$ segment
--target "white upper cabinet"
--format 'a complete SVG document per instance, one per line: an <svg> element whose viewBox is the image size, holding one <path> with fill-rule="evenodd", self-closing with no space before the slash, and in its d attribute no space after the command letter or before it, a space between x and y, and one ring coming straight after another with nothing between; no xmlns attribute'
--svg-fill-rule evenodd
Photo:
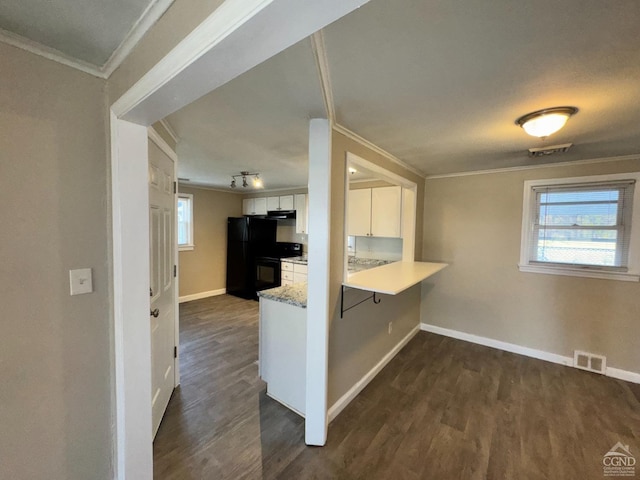
<svg viewBox="0 0 640 480"><path fill-rule="evenodd" d="M280 202L279 197L275 196L276 197L267 197L266 202L267 200L267 210L270 211L275 211L280 209Z"/></svg>
<svg viewBox="0 0 640 480"><path fill-rule="evenodd" d="M401 237L401 208L402 190L400 186L392 186L368 189L349 190L348 203L348 236L365 236L386 237L390 238Z"/></svg>
<svg viewBox="0 0 640 480"><path fill-rule="evenodd" d="M294 209L294 195L286 195L282 196L266 197L266 207L268 211L290 210Z"/></svg>
<svg viewBox="0 0 640 480"><path fill-rule="evenodd" d="M243 199L243 215L266 215L267 211L267 198L252 198L250 199Z"/></svg>
<svg viewBox="0 0 640 480"><path fill-rule="evenodd" d="M294 210L294 195L284 195L286 196L281 196L279 197L280 203L280 209L283 210Z"/></svg>
<svg viewBox="0 0 640 480"><path fill-rule="evenodd" d="M370 236L371 206L371 189L360 189L356 190L350 190L348 196L348 236Z"/></svg>
<svg viewBox="0 0 640 480"><path fill-rule="evenodd" d="M296 223L296 233L301 234L308 234L308 209L307 194L296 194L295 197Z"/></svg>
<svg viewBox="0 0 640 480"><path fill-rule="evenodd" d="M391 187L373 188L371 191L371 235L378 237L401 237L401 204L402 192L400 186L389 186Z"/></svg>

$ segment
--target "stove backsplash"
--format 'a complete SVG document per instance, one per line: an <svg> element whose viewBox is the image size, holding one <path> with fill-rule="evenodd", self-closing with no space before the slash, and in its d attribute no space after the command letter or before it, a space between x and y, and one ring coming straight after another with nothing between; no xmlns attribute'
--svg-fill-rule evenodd
<svg viewBox="0 0 640 480"><path fill-rule="evenodd" d="M296 219L289 219L287 220L278 220L278 224L276 234L276 241L281 242L303 243L303 252L307 254L308 248L308 235L304 234L296 234Z"/></svg>

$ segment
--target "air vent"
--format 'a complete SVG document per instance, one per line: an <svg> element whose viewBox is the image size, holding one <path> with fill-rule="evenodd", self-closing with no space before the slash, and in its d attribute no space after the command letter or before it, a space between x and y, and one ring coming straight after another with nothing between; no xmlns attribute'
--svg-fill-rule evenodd
<svg viewBox="0 0 640 480"><path fill-rule="evenodd" d="M545 147L537 148L532 148L528 149L530 157L541 157L551 155L558 153L562 153L567 152L572 145L572 143L567 143L569 144L564 144Z"/></svg>
<svg viewBox="0 0 640 480"><path fill-rule="evenodd" d="M190 180L191 179L187 178L178 177L178 181L181 182L190 182Z"/></svg>
<svg viewBox="0 0 640 480"><path fill-rule="evenodd" d="M605 374L606 370L606 358L607 357L583 351L579 351L575 350L574 353L574 367L585 370L601 374Z"/></svg>

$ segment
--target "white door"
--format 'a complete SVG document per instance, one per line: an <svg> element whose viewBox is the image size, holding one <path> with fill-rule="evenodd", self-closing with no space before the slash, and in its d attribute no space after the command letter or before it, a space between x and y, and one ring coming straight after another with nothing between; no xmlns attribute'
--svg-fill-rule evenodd
<svg viewBox="0 0 640 480"><path fill-rule="evenodd" d="M150 285L151 305L150 320L151 342L152 390L152 422L154 438L174 388L175 348L175 324L174 291L175 287L174 258L174 233L175 201L174 184L175 180L173 160L160 150L153 142L149 141L149 183L150 217Z"/></svg>

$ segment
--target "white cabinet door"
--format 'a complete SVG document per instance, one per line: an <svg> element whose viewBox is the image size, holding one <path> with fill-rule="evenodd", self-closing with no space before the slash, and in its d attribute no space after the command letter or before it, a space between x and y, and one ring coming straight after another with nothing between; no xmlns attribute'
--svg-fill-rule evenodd
<svg viewBox="0 0 640 480"><path fill-rule="evenodd" d="M293 282L294 284L307 282L307 274L305 273L298 273L294 272L293 277Z"/></svg>
<svg viewBox="0 0 640 480"><path fill-rule="evenodd" d="M371 189L349 190L348 203L348 236L370 236L371 208Z"/></svg>
<svg viewBox="0 0 640 480"><path fill-rule="evenodd" d="M295 197L296 223L296 233L301 234L308 234L308 211L307 194L296 194Z"/></svg>
<svg viewBox="0 0 640 480"><path fill-rule="evenodd" d="M280 197L275 196L277 197L267 197L266 202L266 207L268 211L275 211L280 209Z"/></svg>
<svg viewBox="0 0 640 480"><path fill-rule="evenodd" d="M400 186L392 186L371 189L371 235L377 237L401 237L401 200L402 194Z"/></svg>
<svg viewBox="0 0 640 480"><path fill-rule="evenodd" d="M284 196L280 196L279 199L279 206L280 210L293 210L294 208L294 196L292 195L286 195Z"/></svg>
<svg viewBox="0 0 640 480"><path fill-rule="evenodd" d="M253 215L255 210L254 203L255 205L254 199L243 199L242 204L242 211L243 215Z"/></svg>
<svg viewBox="0 0 640 480"><path fill-rule="evenodd" d="M266 215L267 213L267 200L266 196L261 198L255 198L254 201L254 214L259 215Z"/></svg>

